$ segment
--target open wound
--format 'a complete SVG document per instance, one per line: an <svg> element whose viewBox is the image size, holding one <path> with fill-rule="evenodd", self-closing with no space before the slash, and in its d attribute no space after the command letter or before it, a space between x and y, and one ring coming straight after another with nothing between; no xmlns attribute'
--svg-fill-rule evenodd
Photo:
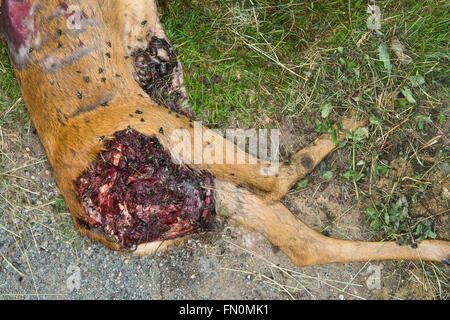
<svg viewBox="0 0 450 320"><path fill-rule="evenodd" d="M172 239L196 232L200 228L207 225L215 213L215 206L212 188L213 178L209 173L194 171L173 162L170 155L155 137L149 137L131 129L115 132L113 139L105 141L105 149L91 165L80 176L76 182L79 198L85 213L81 223L90 230L101 233L115 240L123 248L131 248L139 244L155 241Z"/></svg>
<svg viewBox="0 0 450 320"><path fill-rule="evenodd" d="M135 79L146 93L156 102L161 105L169 108L174 111L184 115L191 119L195 119L195 112L186 107L183 103L187 101L185 91L181 86L180 81L183 77L181 68L177 60L174 50L164 38L152 37L145 50L139 48L133 52L134 64L136 72Z"/></svg>

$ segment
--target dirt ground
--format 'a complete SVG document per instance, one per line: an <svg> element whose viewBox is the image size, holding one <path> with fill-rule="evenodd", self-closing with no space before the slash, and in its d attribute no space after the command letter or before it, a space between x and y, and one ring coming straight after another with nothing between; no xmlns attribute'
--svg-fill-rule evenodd
<svg viewBox="0 0 450 320"><path fill-rule="evenodd" d="M121 255L79 236L74 230L68 213L53 210L58 193L45 154L37 136L31 128L19 132L1 132L9 137L1 143L8 143L9 151L19 147L26 149L26 154L10 153L11 161L24 165L13 173L18 190L1 190L11 197L0 203L0 211L4 218L0 230L0 248L3 258L0 263L0 299L246 299L433 299L448 296L448 283L443 282L443 274L448 273L448 266L427 262L377 262L338 264L299 268L293 265L286 256L259 234L240 226L228 219L219 216L209 229L190 238L183 246L154 256L141 258L130 255ZM370 233L363 230L361 207L345 189L332 182L287 195L283 202L305 222L315 229L343 239L370 239ZM31 202L15 209L24 211L20 216L14 213L14 204L20 201L21 192L29 193L27 199L31 196ZM5 228L7 222L18 228Z"/></svg>

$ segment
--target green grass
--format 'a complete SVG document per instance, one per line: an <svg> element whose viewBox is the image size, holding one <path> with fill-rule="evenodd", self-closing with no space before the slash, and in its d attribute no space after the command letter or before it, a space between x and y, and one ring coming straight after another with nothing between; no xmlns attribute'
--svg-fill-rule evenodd
<svg viewBox="0 0 450 320"><path fill-rule="evenodd" d="M23 125L29 121L29 116L26 110L25 104L21 98L22 97L19 86L15 78L14 72L9 59L6 47L0 43L0 85L1 83L0 92L0 126L8 126L12 124L17 125Z"/></svg>
<svg viewBox="0 0 450 320"><path fill-rule="evenodd" d="M169 38L174 44L178 44L179 57L185 70L185 79L190 99L194 108L208 124L219 127L239 123L245 126L252 126L259 122L259 117L263 113L279 112L280 106L285 105L286 94L292 90L292 85L300 78L296 75L297 65L301 61L298 53L304 49L303 30L296 23L296 11L304 11L302 7L290 3L274 7L267 7L262 3L257 6L234 4L228 2L212 1L206 6L200 2L191 2L189 6L173 2L163 18L164 26ZM289 66L284 65L288 62Z"/></svg>

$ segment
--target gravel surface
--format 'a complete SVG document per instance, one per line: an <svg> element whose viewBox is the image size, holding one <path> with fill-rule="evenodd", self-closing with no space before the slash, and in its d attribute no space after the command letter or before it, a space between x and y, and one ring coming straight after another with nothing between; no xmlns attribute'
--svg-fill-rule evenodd
<svg viewBox="0 0 450 320"><path fill-rule="evenodd" d="M197 235L187 241L184 247L171 250L155 256L141 258L130 255L116 254L103 246L81 238L75 243L67 241L42 227L36 226L33 230L34 238L29 234L22 249L26 256L18 249L16 244L4 230L0 231L1 248L14 268L3 261L0 267L0 296L7 299L280 299L288 296L245 273L231 270L249 270L253 268L250 254L231 245L228 241L235 243L250 240L228 228L223 237L219 236L216 230L212 230L210 235ZM257 239L264 243L264 238ZM265 243L269 250L271 246ZM217 223L216 228L221 228Z"/></svg>

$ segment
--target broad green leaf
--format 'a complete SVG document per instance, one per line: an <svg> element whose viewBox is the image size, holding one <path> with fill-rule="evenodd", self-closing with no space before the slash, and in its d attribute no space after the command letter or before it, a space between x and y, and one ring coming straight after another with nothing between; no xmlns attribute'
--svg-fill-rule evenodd
<svg viewBox="0 0 450 320"><path fill-rule="evenodd" d="M385 44L380 44L378 48L379 58L384 64L385 69L389 71L391 71L392 67L389 56L388 50Z"/></svg>
<svg viewBox="0 0 450 320"><path fill-rule="evenodd" d="M390 217L388 212L386 210L384 213L384 220L387 225L388 225L390 221Z"/></svg>
<svg viewBox="0 0 450 320"><path fill-rule="evenodd" d="M308 181L309 180L305 179L300 181L296 184L295 189L298 191L303 189L307 186L308 182Z"/></svg>
<svg viewBox="0 0 450 320"><path fill-rule="evenodd" d="M370 122L371 124L380 125L382 124L382 120L374 115L371 115L370 120Z"/></svg>
<svg viewBox="0 0 450 320"><path fill-rule="evenodd" d="M375 230L379 230L380 229L382 225L380 221L381 220L375 219L377 220L373 220L370 224L370 227Z"/></svg>
<svg viewBox="0 0 450 320"><path fill-rule="evenodd" d="M408 101L409 102L413 104L417 103L416 102L416 101L412 95L411 90L407 87L405 87L401 89L401 91Z"/></svg>
<svg viewBox="0 0 450 320"><path fill-rule="evenodd" d="M333 144L336 144L334 145L338 144L339 141L338 140L336 136L336 131L334 128L332 131L332 140Z"/></svg>
<svg viewBox="0 0 450 320"><path fill-rule="evenodd" d="M409 80L412 86L415 87L419 86L425 83L425 81L424 77L418 74L417 75L409 77Z"/></svg>
<svg viewBox="0 0 450 320"><path fill-rule="evenodd" d="M344 178L349 180L352 176L352 172L351 171L347 171L347 172L343 174L343 176Z"/></svg>
<svg viewBox="0 0 450 320"><path fill-rule="evenodd" d="M330 113L332 109L332 105L330 103L326 103L326 104L322 106L321 110L321 114L322 118L327 118Z"/></svg>
<svg viewBox="0 0 450 320"><path fill-rule="evenodd" d="M372 217L377 215L377 213L375 209L376 208L370 207L366 209L367 213Z"/></svg>
<svg viewBox="0 0 450 320"><path fill-rule="evenodd" d="M333 176L333 172L331 171L326 171L322 176L322 178L326 180L330 180Z"/></svg>

